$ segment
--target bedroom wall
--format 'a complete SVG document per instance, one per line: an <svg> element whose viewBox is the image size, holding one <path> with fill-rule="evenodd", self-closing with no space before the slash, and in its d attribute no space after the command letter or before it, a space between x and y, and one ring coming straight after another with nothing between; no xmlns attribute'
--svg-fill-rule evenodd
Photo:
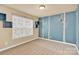
<svg viewBox="0 0 79 59"><path fill-rule="evenodd" d="M33 35L28 37L23 38L14 40L12 38L12 28L3 28L2 25L3 27L3 23L4 22L0 21L0 49L8 47L14 45L27 41L27 42L35 39L38 38L38 29L34 28L33 27L34 32L33 30ZM6 13L7 15L7 19L6 20L10 22L12 22L12 16L13 14L18 15L29 18L35 20L33 21L37 20L37 17L35 16L33 16L29 14L22 12L19 11L8 7L3 5L0 5L0 13Z"/></svg>
<svg viewBox="0 0 79 59"><path fill-rule="evenodd" d="M65 18L64 16L64 12L63 14L59 14L51 16L45 17L41 17L39 20L42 25L40 25L40 30L39 28L40 32L40 36L41 34L40 38L41 37L48 39L47 38L52 40L61 41L68 43L76 44L76 12L74 11L70 12L65 13ZM62 38L65 36L65 39ZM65 23L64 21L65 19ZM65 26L65 30L64 28ZM65 25L64 26L64 24L65 24ZM63 31L64 30L66 31ZM63 34L64 33L66 34Z"/></svg>
<svg viewBox="0 0 79 59"><path fill-rule="evenodd" d="M75 13L76 9L74 10L73 8L73 12L71 9L71 11L67 11L66 13L66 10L63 14L62 11L60 14L50 15L52 16L40 17L39 20L40 24L41 23L39 27L40 27L39 32L40 30L39 34L40 32L39 36L43 38L50 39L54 40L61 41L68 43L76 44L76 11ZM48 25L48 26L47 27L47 25ZM45 27L45 28L44 29L44 27ZM63 30L64 30L64 31L63 32Z"/></svg>

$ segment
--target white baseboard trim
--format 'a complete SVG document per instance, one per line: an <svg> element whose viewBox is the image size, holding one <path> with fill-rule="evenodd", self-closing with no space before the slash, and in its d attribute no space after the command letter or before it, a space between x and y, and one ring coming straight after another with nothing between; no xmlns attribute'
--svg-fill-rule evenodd
<svg viewBox="0 0 79 59"><path fill-rule="evenodd" d="M8 49L10 49L18 46L28 42L32 41L36 39L39 39L37 38L34 39L26 41L23 42L18 44L14 45L4 48L0 49L0 52L2 52Z"/></svg>
<svg viewBox="0 0 79 59"><path fill-rule="evenodd" d="M76 47L78 53L79 55L79 50L77 46L75 44L75 49Z"/></svg>
<svg viewBox="0 0 79 59"><path fill-rule="evenodd" d="M42 38L39 37L39 39L47 40L50 41L54 42L61 43L74 46L77 50L77 51L79 55L79 50L75 44L63 42L59 41L53 40Z"/></svg>
<svg viewBox="0 0 79 59"><path fill-rule="evenodd" d="M61 43L70 45L75 46L75 44L63 42L62 41L50 40L52 39L40 38L39 36L39 40L40 39L51 41Z"/></svg>

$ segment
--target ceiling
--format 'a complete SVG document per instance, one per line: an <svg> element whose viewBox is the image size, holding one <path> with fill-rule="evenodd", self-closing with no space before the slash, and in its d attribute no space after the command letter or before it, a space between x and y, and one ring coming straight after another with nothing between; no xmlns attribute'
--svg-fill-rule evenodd
<svg viewBox="0 0 79 59"><path fill-rule="evenodd" d="M68 4L48 4L44 5L47 7L43 10L40 10L39 8L40 4L6 4L6 6L13 8L26 13L36 16L40 17L47 16L59 13L71 11L76 9L76 5Z"/></svg>

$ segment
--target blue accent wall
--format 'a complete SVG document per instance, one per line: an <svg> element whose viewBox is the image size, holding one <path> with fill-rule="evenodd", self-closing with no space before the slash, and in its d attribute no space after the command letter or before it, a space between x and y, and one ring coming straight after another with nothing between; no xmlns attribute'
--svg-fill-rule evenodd
<svg viewBox="0 0 79 59"><path fill-rule="evenodd" d="M39 36L45 38L51 39L52 40L63 41L63 26L64 14L62 13L63 14L59 14L46 17L41 17L39 20L40 23L38 24L40 24L39 29ZM65 16L66 22L65 21L66 25L65 28L66 26L65 37L65 42L70 43L76 44L76 12L74 11L72 12L70 12L66 13L66 18ZM78 35L79 35L79 34L78 33ZM78 41L79 41L79 40L78 39Z"/></svg>
<svg viewBox="0 0 79 59"><path fill-rule="evenodd" d="M63 14L60 14L52 16L44 17L39 18L39 24L40 22L39 31L39 36L45 38L51 39L54 40L63 41L63 23L61 21L61 16L63 16ZM49 31L49 35L48 33ZM63 18L62 19L63 21Z"/></svg>
<svg viewBox="0 0 79 59"><path fill-rule="evenodd" d="M63 41L63 23L61 22L61 18L62 20L64 19L60 17L64 14L57 14L59 15L50 16L50 23L49 21L50 27L50 31L49 38L53 40Z"/></svg>
<svg viewBox="0 0 79 59"><path fill-rule="evenodd" d="M40 22L39 20L40 24L40 28L39 26L40 30L38 31L41 31L39 35L44 38L48 38L48 28L49 30L48 26L49 28L48 23L48 19L49 21L48 17L44 17L40 18Z"/></svg>
<svg viewBox="0 0 79 59"><path fill-rule="evenodd" d="M75 44L76 42L76 12L70 12L66 13L66 35L65 33L66 42Z"/></svg>

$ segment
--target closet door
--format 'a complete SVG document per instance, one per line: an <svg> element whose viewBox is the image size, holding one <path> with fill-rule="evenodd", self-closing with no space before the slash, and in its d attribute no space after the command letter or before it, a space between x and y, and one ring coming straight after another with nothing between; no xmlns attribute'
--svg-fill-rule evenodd
<svg viewBox="0 0 79 59"><path fill-rule="evenodd" d="M39 33L40 37L47 38L48 38L48 30L49 28L48 23L48 19L49 21L48 17L43 17L39 19L40 24L39 29L40 35Z"/></svg>
<svg viewBox="0 0 79 59"><path fill-rule="evenodd" d="M62 41L63 41L63 14L58 14L60 15L51 16L50 19L50 31L49 38L53 40Z"/></svg>
<svg viewBox="0 0 79 59"><path fill-rule="evenodd" d="M70 13L66 13L66 29L65 36L66 42L75 44L76 42L76 12L68 12Z"/></svg>

